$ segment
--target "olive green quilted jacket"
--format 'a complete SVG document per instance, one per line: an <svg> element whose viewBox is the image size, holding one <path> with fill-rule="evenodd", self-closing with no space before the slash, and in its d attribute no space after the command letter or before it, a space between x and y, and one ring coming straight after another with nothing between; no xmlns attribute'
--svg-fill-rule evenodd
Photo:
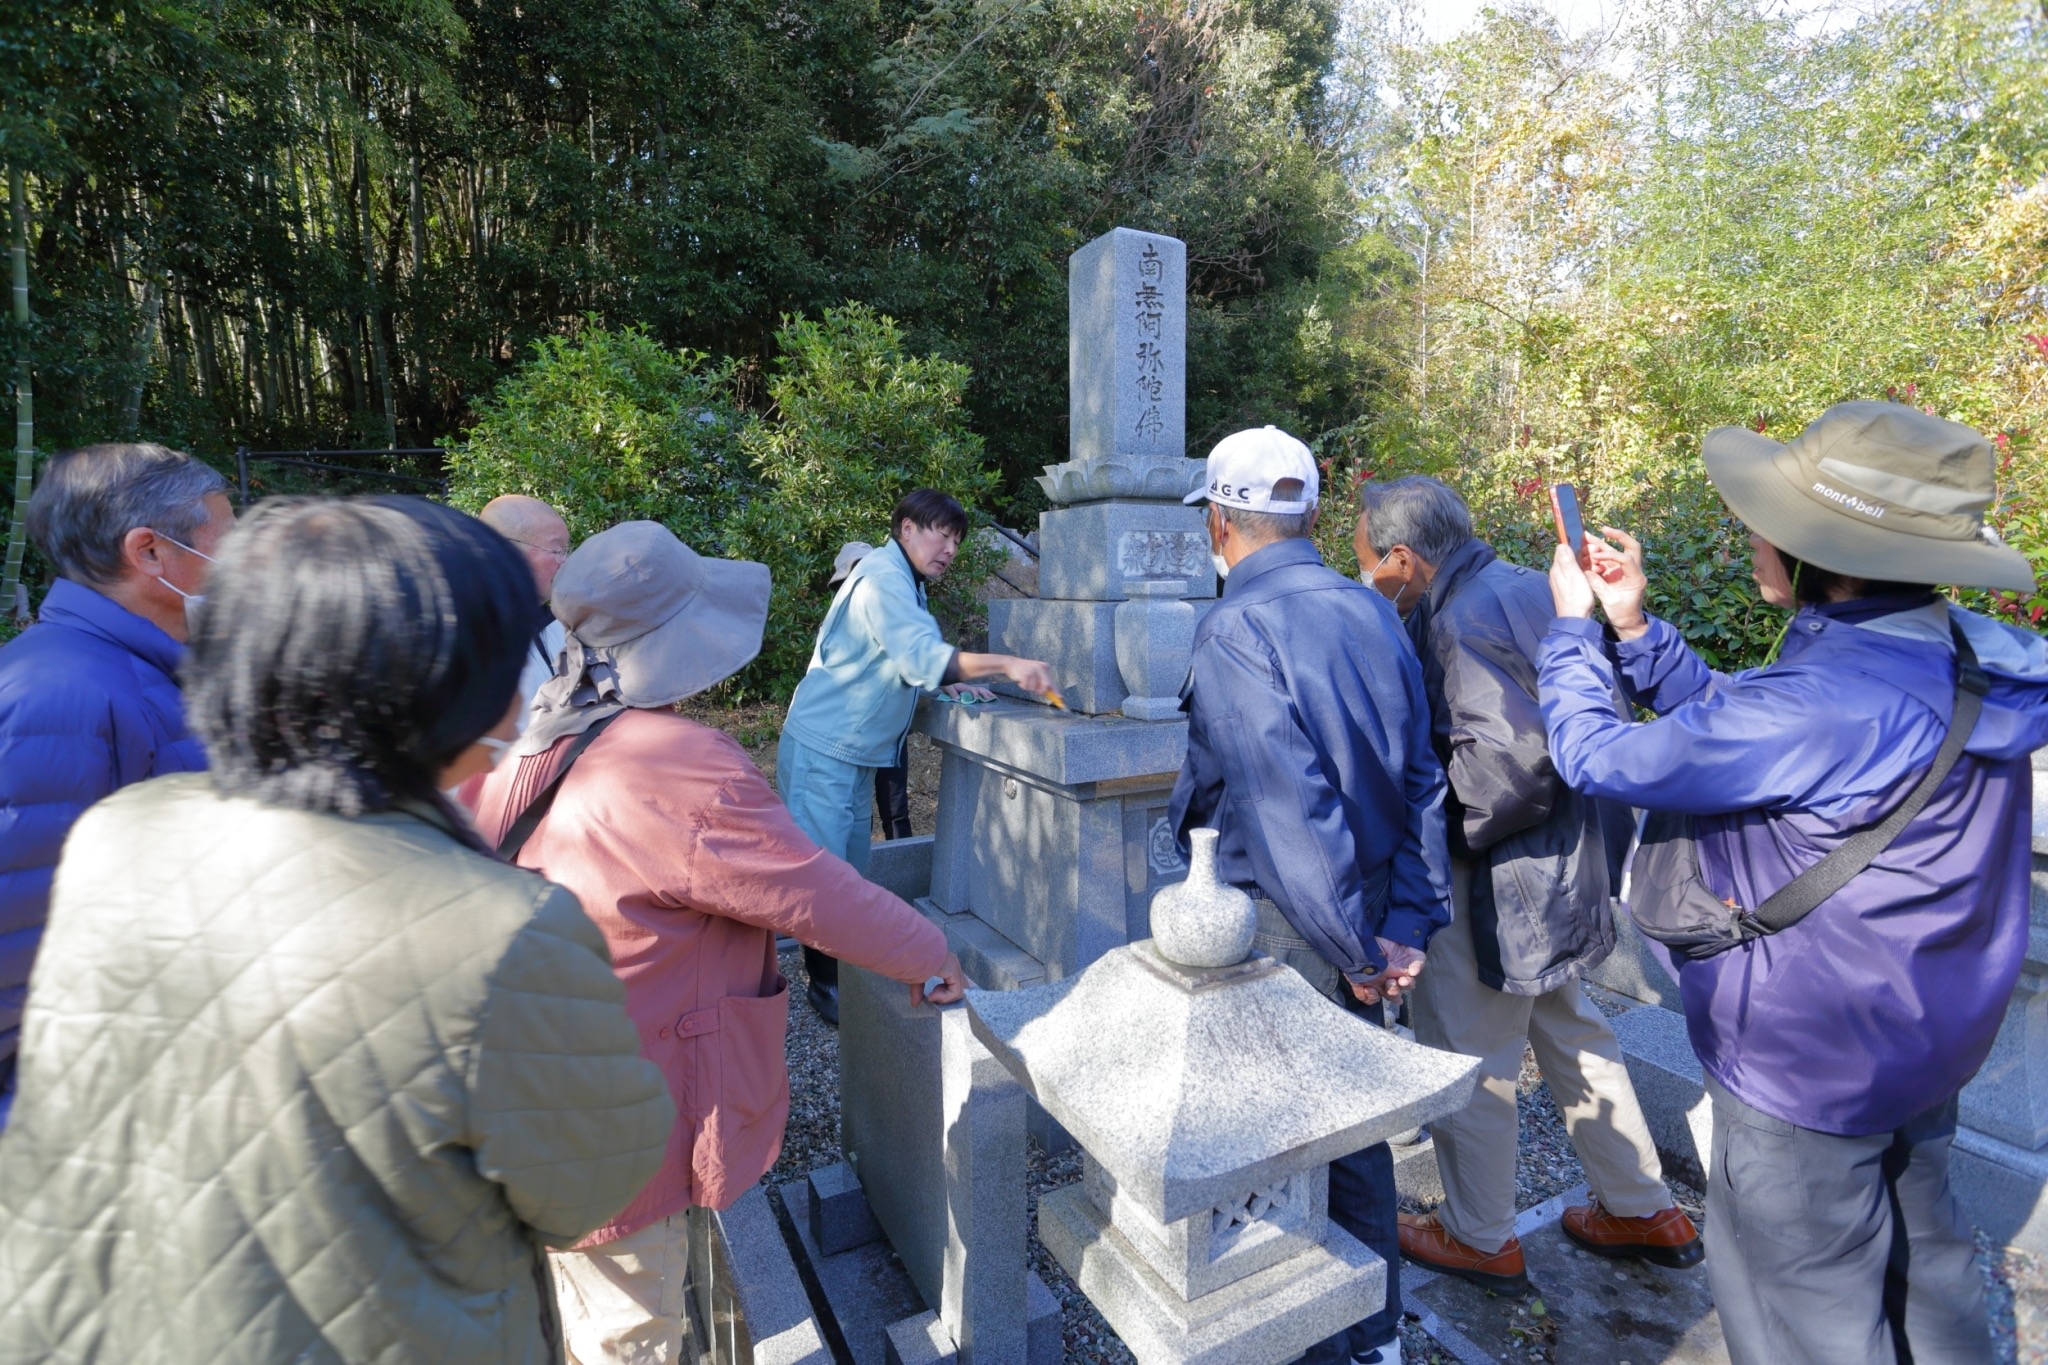
<svg viewBox="0 0 2048 1365"><path fill-rule="evenodd" d="M355 820L217 798L201 774L133 785L88 811L69 838L56 878L48 930L31 979L13 1120L0 1136L0 1362L101 1361L123 1365L344 1362L433 1365L560 1360L559 1334L541 1244L569 1244L620 1210L658 1167L675 1111L657 1069L643 1059L602 939L569 892L463 846L436 812L391 812Z"/></svg>

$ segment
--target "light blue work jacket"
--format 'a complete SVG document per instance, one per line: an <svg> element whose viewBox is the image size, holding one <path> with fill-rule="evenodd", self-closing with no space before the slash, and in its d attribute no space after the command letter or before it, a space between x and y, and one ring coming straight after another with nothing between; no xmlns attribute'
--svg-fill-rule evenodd
<svg viewBox="0 0 2048 1365"><path fill-rule="evenodd" d="M955 653L928 609L924 587L894 538L863 558L843 583L821 625L807 673L794 692L784 729L815 752L858 766L884 768L896 765L912 722L918 695L942 686Z"/></svg>

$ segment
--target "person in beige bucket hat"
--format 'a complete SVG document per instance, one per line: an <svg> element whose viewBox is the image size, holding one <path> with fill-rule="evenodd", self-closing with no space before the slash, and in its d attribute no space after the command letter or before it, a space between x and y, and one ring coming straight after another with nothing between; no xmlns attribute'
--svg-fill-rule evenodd
<svg viewBox="0 0 2048 1365"><path fill-rule="evenodd" d="M700 556L657 523L635 521L599 533L572 553L555 580L552 607L567 629L564 670L541 690L529 729L474 795L477 828L502 856L569 888L604 935L645 1055L662 1069L679 1116L660 1170L629 1207L570 1251L550 1254L570 1363L677 1361L680 1357L687 1207L727 1208L776 1161L790 1101L784 1051L789 996L774 946L778 932L910 986L912 1002L959 1000L967 980L941 933L915 910L809 840L736 741L673 710L672 703L720 683L758 654L767 615L771 574L763 565Z"/></svg>
<svg viewBox="0 0 2048 1365"><path fill-rule="evenodd" d="M1744 427L1717 427L1703 441L1702 455L1710 477L1733 512L1766 542L1830 573L1872 581L1961 585L2031 591L2035 577L2025 556L2003 544L1984 519L1995 498L1996 455L1990 442L1969 427L1897 403L1859 400L1830 407L1790 443L1779 443Z"/></svg>
<svg viewBox="0 0 2048 1365"><path fill-rule="evenodd" d="M1571 788L1659 815L1625 893L1643 927L1669 929L1666 849L1683 846L1672 817L1689 817L1691 878L1747 932L1674 957L1688 1030L1713 1102L1705 1225L1706 1269L1734 1365L1922 1360L1987 1365L1993 1358L1981 1279L1947 1171L1963 1087L1988 1058L2028 948L2032 750L2048 742L2048 641L1954 605L1934 585L2030 590L2031 567L1986 525L1997 467L1991 445L1968 427L1898 404L1850 401L1827 409L1789 443L1735 427L1713 430L1702 444L1707 474L1749 530L1759 596L1790 613L1778 649L1762 668L1716 673L1666 623L1646 613L1642 546L1614 527L1587 537L1591 568L1560 546L1550 574L1556 616L1538 650L1541 700L1552 760ZM1633 724L1611 702L1615 685L1657 719Z"/></svg>

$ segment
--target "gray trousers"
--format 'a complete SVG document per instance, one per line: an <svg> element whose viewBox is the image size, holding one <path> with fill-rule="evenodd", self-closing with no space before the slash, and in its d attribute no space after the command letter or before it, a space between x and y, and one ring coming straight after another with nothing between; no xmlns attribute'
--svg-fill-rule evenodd
<svg viewBox="0 0 2048 1365"><path fill-rule="evenodd" d="M1796 1126L1757 1111L1707 1078L1713 1112L1713 1156L1706 1203L1706 1268L1732 1365L1987 1365L1994 1359L1982 1280L1974 1264L1972 1242L1949 1186L1949 1154L1958 1116L1954 1098L1890 1133L1841 1138Z"/></svg>

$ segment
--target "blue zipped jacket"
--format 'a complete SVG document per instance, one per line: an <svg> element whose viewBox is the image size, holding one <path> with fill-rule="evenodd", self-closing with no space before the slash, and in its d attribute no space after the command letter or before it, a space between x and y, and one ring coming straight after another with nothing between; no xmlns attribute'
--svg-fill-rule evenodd
<svg viewBox="0 0 2048 1365"><path fill-rule="evenodd" d="M1315 951L1355 981L1386 965L1375 936L1419 949L1450 919L1443 772L1432 744L1430 714L1419 663L1393 607L1376 592L1325 567L1312 542L1294 537L1262 547L1239 562L1225 580L1224 595L1196 627L1190 680L1188 754L1173 791L1168 817L1185 850L1189 828L1218 828L1218 875L1270 898Z"/></svg>
<svg viewBox="0 0 2048 1365"><path fill-rule="evenodd" d="M66 836L85 808L122 787L156 775L204 769L204 750L188 731L176 676L185 648L156 626L91 588L58 578L42 604L38 623L0 650L0 1077L11 1076L29 975L46 920L52 876ZM4 1126L12 1085L0 1081L0 1124Z"/></svg>
<svg viewBox="0 0 2048 1365"><path fill-rule="evenodd" d="M1694 814L1703 879L1714 894L1753 909L1852 834L1892 811L1927 771L1948 728L1956 674L1949 622L1961 625L1991 684L1965 753L1920 813L1876 861L1792 927L1702 960L1680 962L1677 977L1693 1046L1708 1074L1751 1107L1801 1127L1849 1137L1889 1132L1957 1093L1987 1058L2027 951L2029 907L2032 750L2048 742L2048 640L1935 601L1873 616L1856 602L1798 612L1775 665L1730 676L1712 671L1663 620L1633 642L1609 643L1591 621L1556 620L1539 651L1542 705L1556 769L1576 789L1650 809ZM1631 699L1659 714L1639 725L1616 716L1609 691L1617 675Z"/></svg>
<svg viewBox="0 0 2048 1365"><path fill-rule="evenodd" d="M886 768L898 764L920 694L940 688L956 655L928 608L924 585L893 538L861 559L838 592L821 625L808 671L794 692L784 729L813 751L855 766Z"/></svg>

